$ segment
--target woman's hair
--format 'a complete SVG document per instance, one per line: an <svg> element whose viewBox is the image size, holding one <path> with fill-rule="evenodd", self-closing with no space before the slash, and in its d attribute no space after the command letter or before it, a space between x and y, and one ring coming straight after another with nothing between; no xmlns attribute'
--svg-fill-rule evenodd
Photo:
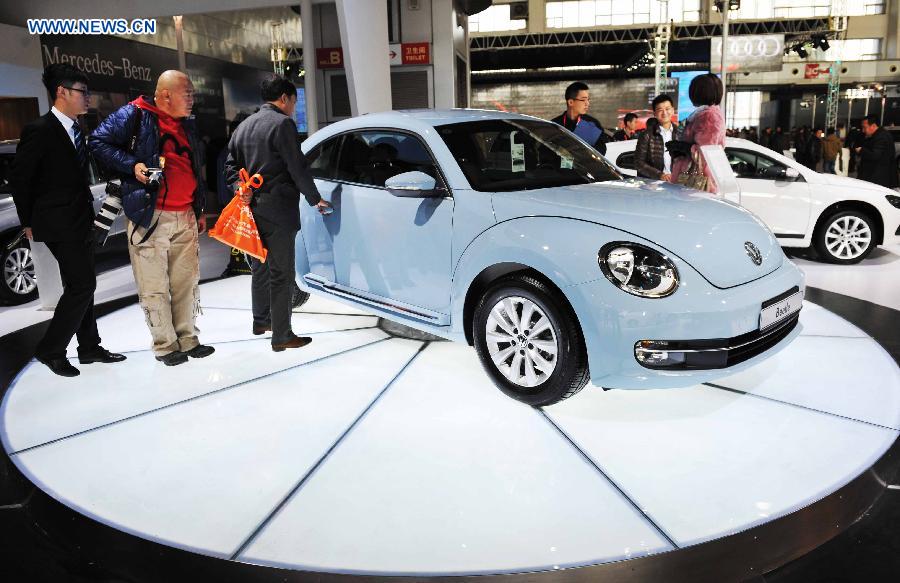
<svg viewBox="0 0 900 583"><path fill-rule="evenodd" d="M694 78L691 82L689 89L689 96L692 103L696 106L704 106L717 105L721 102L723 95L723 86L721 81L717 75L709 73Z"/></svg>

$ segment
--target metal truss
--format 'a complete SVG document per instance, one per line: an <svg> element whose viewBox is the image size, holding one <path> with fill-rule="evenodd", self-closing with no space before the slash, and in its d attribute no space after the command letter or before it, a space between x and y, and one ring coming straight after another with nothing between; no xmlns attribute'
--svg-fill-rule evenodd
<svg viewBox="0 0 900 583"><path fill-rule="evenodd" d="M597 29L589 30L483 36L475 36L470 38L470 51L476 51L542 48L621 43L652 42L657 33L657 25L650 26L616 29ZM831 31L828 18L811 18L757 21L731 21L730 35L784 34L791 36ZM721 24L681 24L673 26L671 40L697 40L708 39L722 34Z"/></svg>
<svg viewBox="0 0 900 583"><path fill-rule="evenodd" d="M848 23L847 4L845 0L832 0L831 7L830 29L839 46L833 47L836 53L835 58L829 69L829 80L826 107L826 113L825 128L836 128L838 121L838 111L840 96L840 79L843 55L843 46L846 36Z"/></svg>

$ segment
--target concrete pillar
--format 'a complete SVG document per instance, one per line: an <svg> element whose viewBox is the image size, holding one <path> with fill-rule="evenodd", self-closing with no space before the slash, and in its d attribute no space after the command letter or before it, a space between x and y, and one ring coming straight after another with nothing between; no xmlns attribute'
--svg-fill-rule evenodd
<svg viewBox="0 0 900 583"><path fill-rule="evenodd" d="M434 89L434 108L439 109L454 108L456 103L455 60L454 35L456 24L456 15L452 0L432 0Z"/></svg>
<svg viewBox="0 0 900 583"><path fill-rule="evenodd" d="M542 33L546 32L546 0L529 0L528 5L529 16L527 26L527 31L530 33Z"/></svg>
<svg viewBox="0 0 900 583"><path fill-rule="evenodd" d="M304 80L306 107L307 128L308 135L312 135L318 128L318 103L315 42L314 35L314 22L312 0L301 0L301 16Z"/></svg>
<svg viewBox="0 0 900 583"><path fill-rule="evenodd" d="M884 59L895 59L900 58L900 2L894 1L886 3L887 33L884 38L882 50Z"/></svg>
<svg viewBox="0 0 900 583"><path fill-rule="evenodd" d="M336 0L341 42L351 104L351 112L353 116L392 109L387 20L387 2L367 0Z"/></svg>

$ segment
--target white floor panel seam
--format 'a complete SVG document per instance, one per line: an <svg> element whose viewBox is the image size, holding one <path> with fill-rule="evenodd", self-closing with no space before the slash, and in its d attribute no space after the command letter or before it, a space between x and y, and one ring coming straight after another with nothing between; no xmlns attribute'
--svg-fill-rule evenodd
<svg viewBox="0 0 900 583"><path fill-rule="evenodd" d="M351 352L379 344L391 340L390 336L380 339L301 363L257 377L243 381L205 393L197 395L132 415L83 430L42 443L11 452L6 453L10 456L17 455L106 428L189 403L257 382L264 379Z"/></svg>
<svg viewBox="0 0 900 583"><path fill-rule="evenodd" d="M872 422L827 411L792 402L774 398L766 395L762 395L713 383L707 382L702 385L713 388L730 392L744 396L753 397L791 407L799 408L808 411L841 419L852 422L859 423L898 433L900 433L900 428L891 427Z"/></svg>
<svg viewBox="0 0 900 583"><path fill-rule="evenodd" d="M372 400L369 404L351 423L317 461L301 478L297 483L238 547L229 558L235 562L263 532L266 528L278 515L281 511L312 478L320 467L321 467L353 430L369 413L403 374L432 342L426 341L419 348Z"/></svg>
<svg viewBox="0 0 900 583"><path fill-rule="evenodd" d="M617 482L610 477L608 473L571 438L546 412L541 409L535 409L539 414L561 435L563 439L569 443L582 458L586 462L591 466L619 493L628 504L634 508L655 531L669 544L676 550L681 548L669 534L638 504L633 500Z"/></svg>
<svg viewBox="0 0 900 583"><path fill-rule="evenodd" d="M243 342L247 342L271 340L271 336L258 335L250 338L241 338L229 340L214 341L205 343L206 345L215 346ZM303 335L312 336L348 332L366 330L378 328L376 324L375 326L369 326L312 332L301 332L297 335ZM124 350L118 353L128 355L152 352L151 348L146 349ZM77 355L75 356L66 356L67 360L74 361L78 359ZM32 358L31 363L37 362L37 360Z"/></svg>

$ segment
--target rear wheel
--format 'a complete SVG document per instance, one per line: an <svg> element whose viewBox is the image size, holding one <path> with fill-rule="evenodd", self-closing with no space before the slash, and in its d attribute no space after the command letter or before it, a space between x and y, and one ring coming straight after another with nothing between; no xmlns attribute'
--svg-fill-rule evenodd
<svg viewBox="0 0 900 583"><path fill-rule="evenodd" d="M33 257L28 241L23 238L11 248L7 248L7 243L0 247L0 265L2 265L2 281L0 281L0 299L13 304L21 304L34 300L38 294Z"/></svg>
<svg viewBox="0 0 900 583"><path fill-rule="evenodd" d="M827 262L839 264L854 264L863 260L874 249L875 233L876 229L872 220L867 214L855 210L841 211L831 215L823 221L814 238L814 245L820 258Z"/></svg>
<svg viewBox="0 0 900 583"><path fill-rule="evenodd" d="M500 281L483 296L476 308L473 322L475 347L483 366L498 388L508 396L533 406L551 405L575 394L587 384L589 377L586 350L582 334L571 308L546 284L530 276L515 276Z"/></svg>

